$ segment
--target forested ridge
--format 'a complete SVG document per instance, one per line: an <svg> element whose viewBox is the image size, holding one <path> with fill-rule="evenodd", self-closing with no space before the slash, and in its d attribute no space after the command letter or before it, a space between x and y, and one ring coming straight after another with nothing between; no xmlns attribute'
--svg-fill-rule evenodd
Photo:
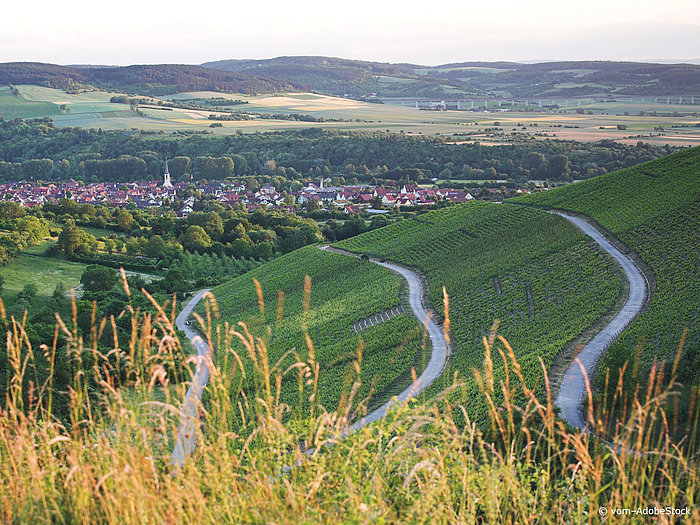
<svg viewBox="0 0 700 525"><path fill-rule="evenodd" d="M257 60L220 60L197 65L175 64L132 65L117 67L95 66L67 66L34 62L16 62L0 63L0 84L37 84L71 90L79 90L94 87L120 90L127 93L158 96L180 92L206 90L253 94L311 90L342 96L347 94L357 98L372 97L428 97L493 96L494 89L505 90L514 97L589 96L600 93L639 95L699 95L697 88L700 82L700 66L692 64L666 64L601 61L571 61L525 64L510 62L463 62L432 66L384 63L328 57L297 56Z"/></svg>
<svg viewBox="0 0 700 525"><path fill-rule="evenodd" d="M528 64L501 61L495 62L469 61L432 66L371 62L328 57L289 56L258 60L222 60L203 63L206 67L239 72L254 71L255 73L305 84L316 90L337 95L351 94L358 97L374 94L379 97L436 97L485 96L496 90L518 97L584 96L603 93L645 95L698 95L697 87L700 83L700 66L692 64L664 64L610 61L565 61Z"/></svg>
<svg viewBox="0 0 700 525"><path fill-rule="evenodd" d="M159 65L135 65L120 67L105 67L83 68L31 62L0 63L0 84L37 84L63 89L76 90L95 87L145 95L161 95L187 91L216 91L252 94L298 91L303 87L293 81L280 80L255 74L222 71L194 65L167 64Z"/></svg>

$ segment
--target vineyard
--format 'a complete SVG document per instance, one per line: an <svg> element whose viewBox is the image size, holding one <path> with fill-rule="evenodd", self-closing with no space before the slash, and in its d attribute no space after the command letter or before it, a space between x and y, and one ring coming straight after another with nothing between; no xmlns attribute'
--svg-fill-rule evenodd
<svg viewBox="0 0 700 525"><path fill-rule="evenodd" d="M419 324L409 311L380 324L366 328L358 335L353 329L353 323L378 312L399 306L400 279L389 270L360 259L307 247L276 259L212 290L217 300L220 317L234 329L243 330L235 324L241 320L254 335L262 337L267 346L269 364L283 372L299 360L309 360L319 364L319 382L316 400L330 410L335 409L343 396L348 394L358 376L355 361L359 364L361 385L355 396L356 400L370 398L366 404L371 407L396 394L410 382L410 370L414 365L418 373L429 357L429 352L419 352L423 335ZM297 376L285 376L281 386L281 400L297 406ZM235 357L229 352L217 355L218 364L225 370L235 368ZM232 388L252 392L256 390L255 378L249 372L244 380ZM250 364L243 346L234 347L248 369ZM253 278L260 282L263 300L262 308ZM308 331L314 350L309 349L304 330ZM311 277L311 288L305 288L306 275ZM199 305L199 314L206 312L204 306ZM310 289L308 303L305 297Z"/></svg>
<svg viewBox="0 0 700 525"><path fill-rule="evenodd" d="M627 368L625 384L632 385L640 378L647 376L654 359L674 360L684 329L688 330L679 368L681 382L697 386L700 368L699 335L697 321L700 299L700 282L698 278L700 247L700 148L693 148L644 164L555 190L515 199L519 203L570 210L590 216L627 246L636 252L652 273L653 292L648 309L637 318L610 349L601 362L600 387L608 369L615 384L618 370L627 360L636 364Z"/></svg>
<svg viewBox="0 0 700 525"><path fill-rule="evenodd" d="M475 393L478 389L471 370L481 368L484 357L483 336L487 336L496 318L500 320L499 332L510 341L526 377L542 376L540 357L548 368L564 347L593 325L613 307L621 292L621 278L618 271L595 245L563 218L537 210L517 206L480 203L469 203L435 211L340 242L337 247L382 257L421 270L429 283L429 300L435 312L442 313L442 286L448 292L453 349L450 368L432 388L433 393L448 386L456 372L467 381L463 402L469 406L470 416L480 418L485 414L485 406ZM496 355L494 373L500 378L506 377Z"/></svg>

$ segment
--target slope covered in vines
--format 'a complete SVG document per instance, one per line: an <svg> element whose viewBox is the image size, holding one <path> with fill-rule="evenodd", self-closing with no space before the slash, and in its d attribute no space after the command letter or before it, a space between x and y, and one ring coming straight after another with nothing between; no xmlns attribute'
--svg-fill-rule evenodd
<svg viewBox="0 0 700 525"><path fill-rule="evenodd" d="M687 386L697 386L700 375L700 333L697 325L698 309L700 305L700 282L698 274L700 265L700 148L696 147L647 163L558 189L515 199L524 204L568 210L589 216L610 232L628 248L637 253L650 270L653 291L648 309L637 318L610 349L601 363L600 387L607 370L615 384L619 369L628 361L635 364L626 369L625 385L632 386L641 378L647 377L654 360L674 360L683 332L687 329L684 351L679 364L680 380Z"/></svg>
<svg viewBox="0 0 700 525"><path fill-rule="evenodd" d="M330 410L335 409L341 399L349 394L354 381L359 378L362 385L355 396L356 401L370 397L366 404L372 406L397 393L410 381L412 366L419 370L430 355L421 351L422 329L409 310L383 323L365 329L358 335L353 329L353 323L376 313L399 305L400 278L388 270L366 260L307 247L278 258L212 290L217 302L221 319L228 322L233 330L244 331L238 322L244 322L253 335L262 337L267 346L269 364L283 372L300 360L310 359L319 364L319 380L316 400ZM283 376L280 394L283 401L297 405L298 382L296 373ZM226 369L234 365L234 355L221 352L217 357L219 365ZM257 388L249 373L241 388L250 393ZM247 352L240 345L236 348L245 365L249 365ZM262 292L262 309L254 279L258 281ZM311 349L305 335L306 331L310 335ZM310 276L310 287L305 284L306 276ZM204 313L203 305L198 312Z"/></svg>
<svg viewBox="0 0 700 525"><path fill-rule="evenodd" d="M561 217L530 208L474 202L439 210L340 242L337 246L353 251L380 256L421 270L429 283L429 299L435 311L442 312L443 285L449 297L449 309L453 342L453 354L449 369L433 389L443 388L451 382L455 371L468 382L468 391L477 392L471 369L481 369L484 357L483 336L488 335L495 318L500 320L499 332L512 344L524 373L529 377L542 375L540 357L548 367L564 347L596 323L614 306L621 292L621 278L618 270L591 241ZM479 397L467 395L464 400L474 416L483 417L485 410L483 403L473 400ZM496 375L505 378L500 359L494 359Z"/></svg>

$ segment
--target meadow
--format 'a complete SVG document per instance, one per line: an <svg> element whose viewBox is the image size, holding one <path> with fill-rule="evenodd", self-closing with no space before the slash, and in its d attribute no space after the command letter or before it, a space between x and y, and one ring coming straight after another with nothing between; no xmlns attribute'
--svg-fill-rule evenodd
<svg viewBox="0 0 700 525"><path fill-rule="evenodd" d="M64 285L66 292L80 284L80 279L86 265L81 263L58 259L49 258L28 253L24 253L0 269L0 274L4 280L2 295L3 300L7 306L13 305L19 293L26 284L33 283L38 287L37 298L32 304L32 313L46 306L56 287L60 282Z"/></svg>

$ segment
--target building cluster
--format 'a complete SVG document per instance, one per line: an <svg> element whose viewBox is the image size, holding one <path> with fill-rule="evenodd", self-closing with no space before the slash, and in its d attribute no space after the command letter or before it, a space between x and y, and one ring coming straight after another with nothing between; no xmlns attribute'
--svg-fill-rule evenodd
<svg viewBox="0 0 700 525"><path fill-rule="evenodd" d="M446 200L454 202L464 202L474 199L473 195L464 190L422 188L412 184L406 184L399 188L385 188L366 185L323 188L323 181L320 186L309 184L295 194L297 204L304 205L310 201L317 201L321 206L332 203L338 208L352 212L359 211L370 206L388 208L396 206L415 206L431 204L439 200Z"/></svg>
<svg viewBox="0 0 700 525"><path fill-rule="evenodd" d="M229 187L220 183L212 183L204 189L204 193L214 194L219 201L233 206L237 203L245 204L248 209L254 209L264 204L273 209L295 211L296 207L308 207L309 203L316 203L318 208L327 208L332 206L337 210L352 213L358 212L371 208L375 210L381 208L385 209L397 206L415 206L432 204L437 201L444 200L455 202L466 202L475 198L467 191L451 189L429 189L407 184L399 188L385 188L368 185L358 185L334 187L325 187L323 179L320 184L308 183L301 190L282 194L273 185L264 185L256 191L247 190L242 184Z"/></svg>
<svg viewBox="0 0 700 525"><path fill-rule="evenodd" d="M125 207L130 203L141 209L162 206L176 200L177 192L187 188L188 183L179 183L167 188L158 182L150 181L144 181L132 183L124 183L108 182L83 185L71 179L70 181L62 183L36 183L23 181L0 184L0 197L4 200L14 201L26 207L39 206L66 198L72 199L78 204L84 204L105 205L113 207Z"/></svg>
<svg viewBox="0 0 700 525"><path fill-rule="evenodd" d="M408 183L398 188L386 188L369 185L326 187L323 179L319 184L308 183L301 190L281 193L272 185L267 184L255 190L247 188L244 183L202 182L194 186L201 196L211 196L223 204L235 205L239 203L252 210L265 204L272 209L294 212L298 207L331 208L353 214L367 209L378 212L397 206L417 206L431 204L437 201L466 202L475 198L468 190L424 188ZM25 207L39 206L66 198L71 199L78 204L91 204L122 208L132 205L139 209L177 205L176 211L179 216L185 217L195 209L196 196L186 192L193 182L172 183L166 166L163 182L147 181L128 183L105 182L85 185L72 180L62 183L36 183L24 181L0 184L0 199L15 202Z"/></svg>

